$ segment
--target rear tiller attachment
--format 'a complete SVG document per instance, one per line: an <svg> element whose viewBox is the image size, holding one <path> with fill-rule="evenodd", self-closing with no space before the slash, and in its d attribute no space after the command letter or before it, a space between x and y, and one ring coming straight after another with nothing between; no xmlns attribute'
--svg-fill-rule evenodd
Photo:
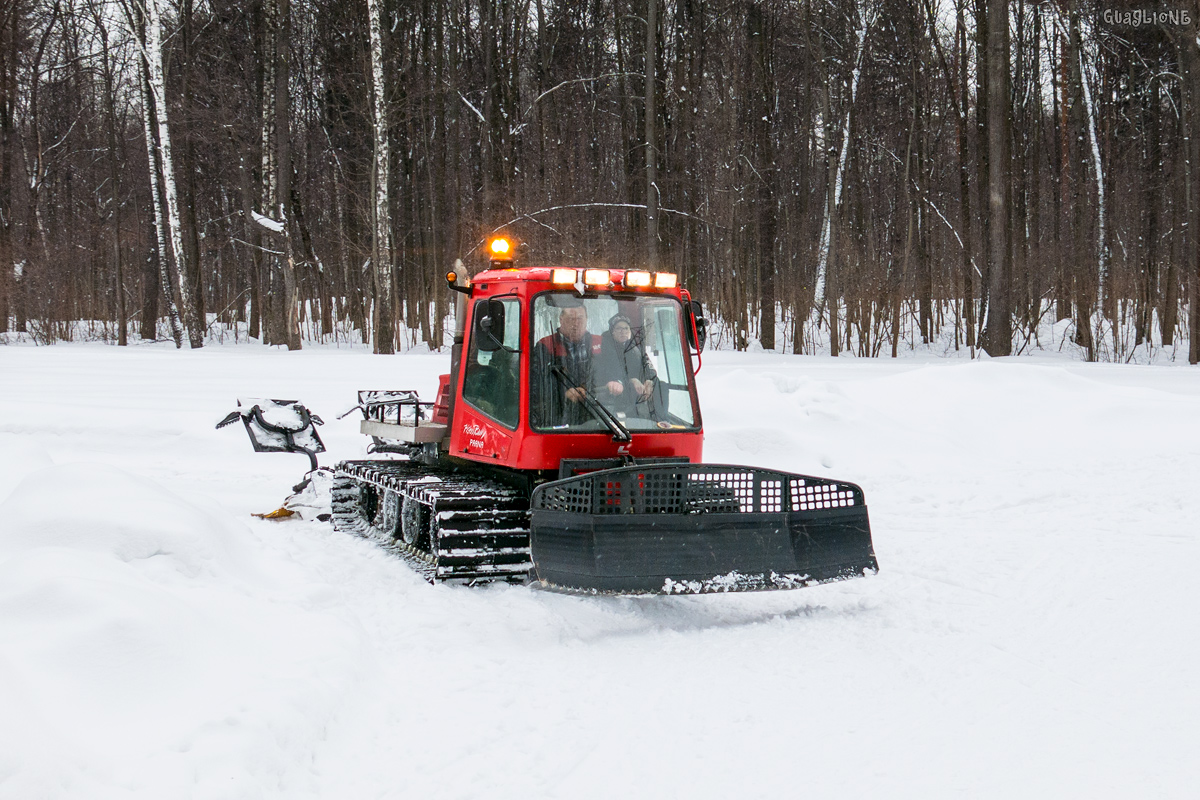
<svg viewBox="0 0 1200 800"><path fill-rule="evenodd" d="M265 399L238 399L238 410L232 412L216 425L219 429L241 419L256 452L284 452L303 453L309 457L311 470L317 470L316 454L326 450L314 426L324 424L322 419L297 401Z"/></svg>

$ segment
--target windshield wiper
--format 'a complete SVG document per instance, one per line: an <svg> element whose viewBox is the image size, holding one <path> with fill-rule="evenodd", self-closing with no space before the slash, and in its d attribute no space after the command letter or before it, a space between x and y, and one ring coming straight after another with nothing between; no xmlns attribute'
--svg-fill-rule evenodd
<svg viewBox="0 0 1200 800"><path fill-rule="evenodd" d="M611 411L603 406L581 387L574 386L569 376L560 365L551 365L550 370L562 384L564 389L580 388L583 393L583 405L594 417L605 425L612 433L614 441L625 443L631 442L632 436L630 432Z"/></svg>

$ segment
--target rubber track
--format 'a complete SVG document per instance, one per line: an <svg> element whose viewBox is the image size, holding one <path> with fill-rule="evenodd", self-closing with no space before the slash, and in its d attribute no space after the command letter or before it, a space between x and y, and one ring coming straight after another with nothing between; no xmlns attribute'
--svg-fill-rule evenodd
<svg viewBox="0 0 1200 800"><path fill-rule="evenodd" d="M502 580L512 582L525 582L532 565L530 559L528 497L499 482L460 473L444 467L430 467L416 462L393 460L343 462L336 466L331 496L334 528L371 539L402 558L427 580L481 583ZM366 520L359 505L360 485L369 484L380 490L391 492L417 500L431 510L431 550L411 546L375 524L379 520Z"/></svg>

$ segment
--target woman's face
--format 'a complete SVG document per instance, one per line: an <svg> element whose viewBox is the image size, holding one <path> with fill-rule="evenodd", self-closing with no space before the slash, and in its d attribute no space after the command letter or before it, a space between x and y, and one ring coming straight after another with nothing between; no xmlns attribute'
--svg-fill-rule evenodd
<svg viewBox="0 0 1200 800"><path fill-rule="evenodd" d="M626 343L631 337L631 329L630 324L619 320L613 328L612 332L615 340L620 343Z"/></svg>

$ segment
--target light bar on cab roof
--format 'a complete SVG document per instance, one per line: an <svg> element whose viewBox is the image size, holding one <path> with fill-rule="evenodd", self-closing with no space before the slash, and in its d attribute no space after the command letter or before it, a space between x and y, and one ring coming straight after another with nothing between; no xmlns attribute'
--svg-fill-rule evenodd
<svg viewBox="0 0 1200 800"><path fill-rule="evenodd" d="M591 286L607 286L610 282L610 271L606 269L586 269L584 272L584 284Z"/></svg>
<svg viewBox="0 0 1200 800"><path fill-rule="evenodd" d="M646 288L651 286L652 280L652 276L650 272L638 270L625 271L624 278L624 285L628 288Z"/></svg>
<svg viewBox="0 0 1200 800"><path fill-rule="evenodd" d="M655 288L664 289L676 288L678 281L677 275L672 273L659 272L655 274Z"/></svg>
<svg viewBox="0 0 1200 800"><path fill-rule="evenodd" d="M574 269L556 268L552 270L551 282L555 284L565 284L570 285L575 283L577 279L577 271Z"/></svg>

